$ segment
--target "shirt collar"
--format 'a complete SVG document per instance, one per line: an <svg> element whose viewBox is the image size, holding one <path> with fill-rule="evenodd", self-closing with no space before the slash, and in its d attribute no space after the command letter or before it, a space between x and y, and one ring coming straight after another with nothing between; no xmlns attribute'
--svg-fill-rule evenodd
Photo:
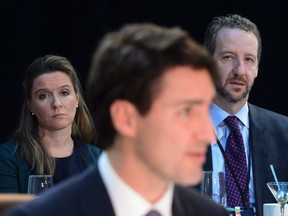
<svg viewBox="0 0 288 216"><path fill-rule="evenodd" d="M170 184L167 190L157 203L153 204L150 203L121 179L115 171L110 163L107 153L103 151L100 156L98 165L100 174L103 180L106 187L113 206L115 212L117 216L143 216L148 213L152 209L157 210L161 215L166 216L172 216L172 201L173 197L174 185Z"/></svg>
<svg viewBox="0 0 288 216"><path fill-rule="evenodd" d="M225 111L214 103L212 103L209 111L211 116L214 127L215 128L219 126L223 121L224 119L230 115L229 113ZM242 123L245 126L249 129L249 119L248 115L249 111L248 107L248 103L246 102L244 105L235 115Z"/></svg>

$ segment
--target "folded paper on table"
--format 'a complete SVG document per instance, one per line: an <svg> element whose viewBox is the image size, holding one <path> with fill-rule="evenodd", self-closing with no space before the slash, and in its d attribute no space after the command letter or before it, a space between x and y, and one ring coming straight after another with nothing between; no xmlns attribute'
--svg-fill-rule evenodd
<svg viewBox="0 0 288 216"><path fill-rule="evenodd" d="M264 203L263 206L263 216L279 216L280 214L280 205L277 203ZM288 208L286 203L285 205L284 216L288 216Z"/></svg>

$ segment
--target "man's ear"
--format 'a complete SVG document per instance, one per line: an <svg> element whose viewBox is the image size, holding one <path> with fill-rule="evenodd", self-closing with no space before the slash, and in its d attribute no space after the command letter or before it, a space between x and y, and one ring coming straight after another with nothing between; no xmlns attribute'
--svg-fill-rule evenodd
<svg viewBox="0 0 288 216"><path fill-rule="evenodd" d="M259 65L258 63L256 73L254 77L255 79L258 75Z"/></svg>
<svg viewBox="0 0 288 216"><path fill-rule="evenodd" d="M130 102L126 100L118 100L114 101L110 108L110 111L112 122L117 132L118 133L123 136L128 137L134 137L136 133L137 126L137 122L136 120L138 112L135 106Z"/></svg>
<svg viewBox="0 0 288 216"><path fill-rule="evenodd" d="M255 79L258 75L258 69L255 75Z"/></svg>

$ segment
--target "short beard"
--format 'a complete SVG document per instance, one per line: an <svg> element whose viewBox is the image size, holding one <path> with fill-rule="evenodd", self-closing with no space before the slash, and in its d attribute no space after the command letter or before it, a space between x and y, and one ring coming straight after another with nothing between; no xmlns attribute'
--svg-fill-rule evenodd
<svg viewBox="0 0 288 216"><path fill-rule="evenodd" d="M243 94L237 97L234 96L225 89L225 85L224 87L222 86L218 83L217 82L216 88L218 95L225 99L227 102L235 104L239 102L241 102L246 99L252 88L253 84L249 87L245 89L247 90L243 92Z"/></svg>

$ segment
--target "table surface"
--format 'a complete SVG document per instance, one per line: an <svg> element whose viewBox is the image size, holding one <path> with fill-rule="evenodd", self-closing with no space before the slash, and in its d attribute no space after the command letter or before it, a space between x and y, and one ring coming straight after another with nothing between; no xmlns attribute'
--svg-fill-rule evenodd
<svg viewBox="0 0 288 216"><path fill-rule="evenodd" d="M1 194L0 192L0 202L7 202L9 201L20 202L32 200L34 197L33 195L25 194L13 194L9 193L5 194L6 193Z"/></svg>
<svg viewBox="0 0 288 216"><path fill-rule="evenodd" d="M23 194L1 194L0 192L0 216L4 215L5 213L6 212L13 207L14 207L21 204L29 201L33 199L34 197L33 195Z"/></svg>

